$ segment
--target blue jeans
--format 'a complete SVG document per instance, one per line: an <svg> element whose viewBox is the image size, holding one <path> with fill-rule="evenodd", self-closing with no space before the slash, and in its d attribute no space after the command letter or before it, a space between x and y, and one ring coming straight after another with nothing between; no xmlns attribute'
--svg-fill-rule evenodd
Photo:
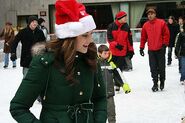
<svg viewBox="0 0 185 123"><path fill-rule="evenodd" d="M9 65L9 53L5 53L4 58L4 65L7 66ZM16 66L16 60L14 61L12 61L13 66Z"/></svg>
<svg viewBox="0 0 185 123"><path fill-rule="evenodd" d="M180 61L181 63L181 76L180 81L184 81L185 79L185 56L182 56Z"/></svg>

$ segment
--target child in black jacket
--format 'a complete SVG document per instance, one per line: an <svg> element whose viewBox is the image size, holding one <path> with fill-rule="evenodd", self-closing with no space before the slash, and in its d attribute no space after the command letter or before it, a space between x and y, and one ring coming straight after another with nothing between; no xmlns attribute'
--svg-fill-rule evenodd
<svg viewBox="0 0 185 123"><path fill-rule="evenodd" d="M112 55L109 49L106 45L100 45L98 48L98 62L100 63L102 71L102 73L105 83L106 81L107 93L107 98L108 102L107 106L108 116L108 122L111 123L116 123L116 117L115 119L116 114L115 113L115 105L113 96L115 95L114 88L114 81L116 81L122 86L125 93L130 93L131 91L131 90L128 84L123 82L125 82L125 79L124 79L120 69L116 67L116 66L112 60Z"/></svg>

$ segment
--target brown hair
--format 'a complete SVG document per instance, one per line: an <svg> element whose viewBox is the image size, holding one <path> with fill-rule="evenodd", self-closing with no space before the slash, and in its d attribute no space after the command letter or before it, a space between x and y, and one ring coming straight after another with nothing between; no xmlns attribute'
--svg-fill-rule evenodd
<svg viewBox="0 0 185 123"><path fill-rule="evenodd" d="M11 25L10 24L6 24L3 30L4 31L4 35L8 37L9 37L13 34L11 33L14 33L14 31Z"/></svg>
<svg viewBox="0 0 185 123"><path fill-rule="evenodd" d="M109 51L109 48L105 45L100 45L98 48L98 52L101 53L104 51Z"/></svg>
<svg viewBox="0 0 185 123"><path fill-rule="evenodd" d="M65 39L55 39L49 42L48 43L46 46L47 50L48 48L51 49L53 52L54 50L55 57L55 61L54 65L57 66L58 69L60 69L61 73L66 75L66 80L73 84L77 82L74 77L74 69L75 71L74 65L75 57L77 52L76 51L75 46L75 42L76 38L67 38ZM96 59L95 55L97 51L93 45L91 44L90 43L88 50L86 54L84 54L85 60L88 66L89 65L92 71L96 69ZM64 63L64 67L63 69L61 65L62 61ZM58 67L59 66L61 67Z"/></svg>

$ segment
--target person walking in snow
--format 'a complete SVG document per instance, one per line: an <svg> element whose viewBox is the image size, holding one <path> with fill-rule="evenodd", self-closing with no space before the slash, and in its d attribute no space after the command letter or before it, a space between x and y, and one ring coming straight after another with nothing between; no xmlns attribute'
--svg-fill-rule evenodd
<svg viewBox="0 0 185 123"><path fill-rule="evenodd" d="M9 64L9 56L11 52L11 46L13 42L15 36L14 31L12 27L12 23L8 22L6 22L5 26L0 34L0 37L3 37L4 39L4 47L3 52L5 53L4 56L4 66L2 67L7 68ZM13 59L12 62L13 66L11 67L15 68L16 66L16 59Z"/></svg>
<svg viewBox="0 0 185 123"><path fill-rule="evenodd" d="M153 80L153 84L152 91L154 92L158 91L158 82L160 79L160 89L163 90L164 88L166 76L165 67L165 59L166 47L168 46L169 42L170 35L169 30L165 21L156 17L156 10L153 8L149 8L146 13L148 17L149 20L143 25L141 33L140 50L140 55L143 56L144 56L144 49L146 41L148 44L149 64L150 66L151 76Z"/></svg>
<svg viewBox="0 0 185 123"><path fill-rule="evenodd" d="M116 114L115 109L114 94L115 96L114 87L114 82L112 81L118 81L121 87L123 87L123 91L126 93L130 93L131 91L130 87L129 87L128 83L124 82L121 77L123 75L120 75L121 72L119 68L118 69L112 60L112 55L109 49L106 45L100 45L98 48L98 61L100 64L101 65L103 78L106 84L107 95L107 99L108 103L107 106L108 122L111 123L116 123Z"/></svg>
<svg viewBox="0 0 185 123"><path fill-rule="evenodd" d="M134 54L133 44L132 35L129 25L127 23L127 16L126 12L122 11L121 11L116 14L116 18L114 22L109 25L107 31L107 36L110 50L112 53L112 59L113 61L120 70L123 71L125 63L125 58L126 56L130 58L132 58ZM116 82L115 84L116 86L116 91L118 91L120 90L120 86L119 83Z"/></svg>
<svg viewBox="0 0 185 123"><path fill-rule="evenodd" d="M175 54L176 56L181 58L181 62L180 60L181 64L181 69L180 74L181 72L180 82L183 84L185 84L185 32L183 31L182 33L181 31L178 37L175 49ZM183 30L185 30L185 24L183 27Z"/></svg>
<svg viewBox="0 0 185 123"><path fill-rule="evenodd" d="M169 16L167 25L169 29L170 33L170 38L168 48L168 58L167 65L171 65L172 59L172 54L173 48L175 44L175 41L176 37L180 30L179 31L179 27L175 20L176 19L172 16Z"/></svg>
<svg viewBox="0 0 185 123"><path fill-rule="evenodd" d="M39 18L38 20L38 24L39 30L40 28L43 32L46 39L46 41L50 41L50 35L48 34L48 30L45 26L45 20L43 18Z"/></svg>
<svg viewBox="0 0 185 123"><path fill-rule="evenodd" d="M32 59L31 53L31 49L32 47L35 43L45 41L45 37L43 33L40 29L37 28L38 22L38 20L36 16L29 16L27 23L28 23L27 27L19 31L17 35L16 35L14 40L12 44L11 51L11 59L14 60L17 58L16 55L16 50L19 42L21 41L22 47L21 53L21 57L20 64L22 68L23 66L23 75L25 76L29 68L30 63Z"/></svg>
<svg viewBox="0 0 185 123"><path fill-rule="evenodd" d="M34 55L27 74L23 80L15 95L11 101L10 106L10 112L13 118L19 123L106 123L107 117L107 108L106 91L105 84L103 80L101 72L101 68L97 66L97 51L91 42L93 41L92 36L92 30L96 28L96 26L92 16L86 13L84 4L79 3L75 0L57 0L55 4L56 10L56 20L55 29L57 39L53 40L49 42L45 45L38 44L33 47L33 51ZM40 114L40 118L38 119L29 111L39 94L42 98L42 109Z"/></svg>

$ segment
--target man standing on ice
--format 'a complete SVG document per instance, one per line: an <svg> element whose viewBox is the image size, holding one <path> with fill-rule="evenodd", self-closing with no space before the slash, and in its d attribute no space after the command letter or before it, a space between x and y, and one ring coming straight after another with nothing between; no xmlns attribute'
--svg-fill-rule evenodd
<svg viewBox="0 0 185 123"><path fill-rule="evenodd" d="M156 18L156 10L152 8L149 8L146 13L148 18L148 21L143 25L141 34L140 51L140 55L143 56L144 56L144 49L146 41L148 44L149 64L150 66L151 76L153 79L153 84L152 91L154 92L158 91L158 80L160 80L160 89L163 90L164 88L165 81L166 77L165 72L165 60L166 46L168 46L169 42L170 35L169 32L167 25L164 20Z"/></svg>

